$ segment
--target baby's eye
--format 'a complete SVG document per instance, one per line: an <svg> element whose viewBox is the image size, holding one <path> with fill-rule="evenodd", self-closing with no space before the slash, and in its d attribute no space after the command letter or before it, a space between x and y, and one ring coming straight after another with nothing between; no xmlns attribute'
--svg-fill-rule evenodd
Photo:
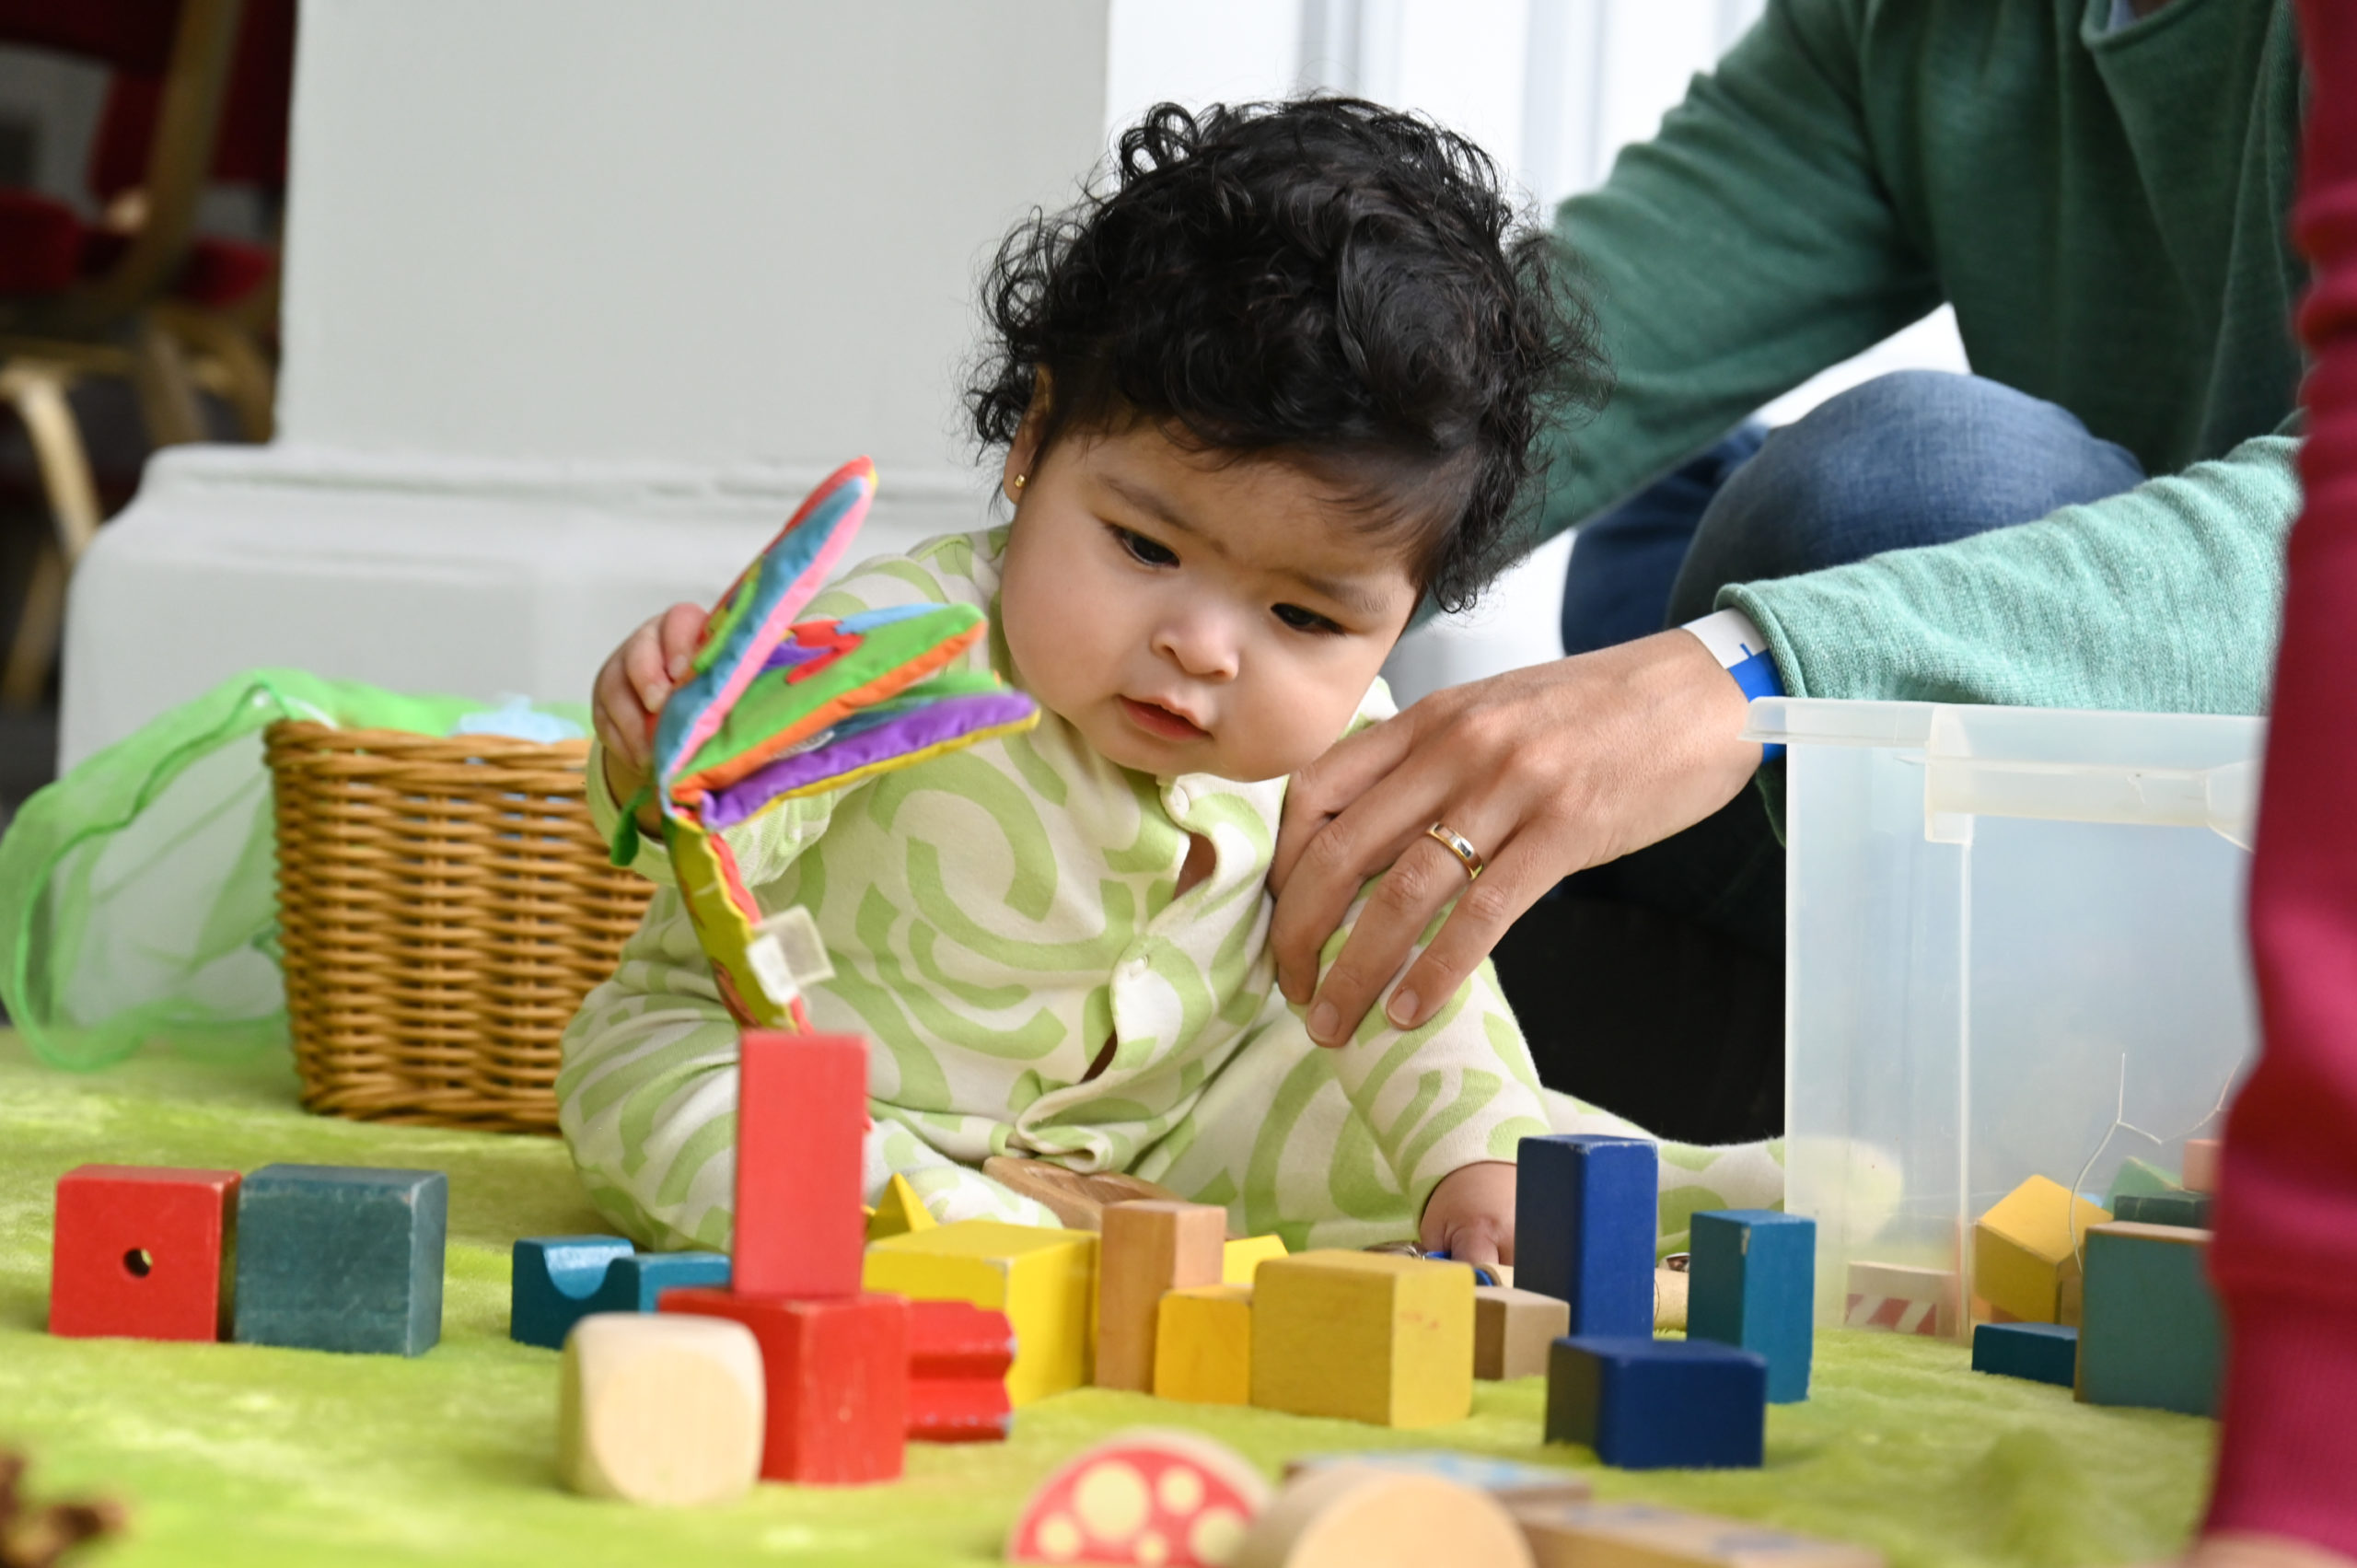
<svg viewBox="0 0 2357 1568"><path fill-rule="evenodd" d="M1296 631L1318 633L1337 633L1341 628L1329 619L1299 606L1281 603L1273 607L1272 612L1281 622Z"/></svg>
<svg viewBox="0 0 2357 1568"><path fill-rule="evenodd" d="M1178 557L1170 550L1157 541L1129 529L1109 525L1123 549L1132 557L1143 563L1154 566L1170 566L1178 564Z"/></svg>

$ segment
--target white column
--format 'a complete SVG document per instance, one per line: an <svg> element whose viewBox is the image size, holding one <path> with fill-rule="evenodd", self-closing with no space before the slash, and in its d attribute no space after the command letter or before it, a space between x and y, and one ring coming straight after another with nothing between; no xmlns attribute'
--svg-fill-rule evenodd
<svg viewBox="0 0 2357 1568"><path fill-rule="evenodd" d="M633 621L678 598L710 598L767 539L811 482L852 455L872 455L883 481L864 543L878 551L982 522L988 486L958 429L958 369L975 343L974 276L1007 226L1033 204L1066 202L1100 151L1106 86L1106 0L904 0L852 6L807 0L312 0L300 18L278 438L272 446L180 447L151 461L137 502L105 529L74 582L66 656L62 761L69 764L240 668L277 663L407 690L582 698L598 659Z"/></svg>

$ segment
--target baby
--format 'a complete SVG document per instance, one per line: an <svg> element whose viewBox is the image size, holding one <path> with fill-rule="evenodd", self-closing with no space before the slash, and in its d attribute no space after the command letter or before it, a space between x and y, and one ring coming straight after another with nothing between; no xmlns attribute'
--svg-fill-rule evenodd
<svg viewBox="0 0 2357 1568"><path fill-rule="evenodd" d="M976 432L1003 460L1012 523L858 566L807 608L810 618L931 600L983 607L993 630L970 656L1038 700L1039 726L819 797L787 802L726 836L764 912L806 907L829 947L835 975L805 992L814 1027L870 1038L869 1197L901 1173L937 1217L1054 1221L975 1168L993 1154L1136 1174L1228 1211L1238 1234L1279 1233L1295 1249L1407 1238L1480 1262L1513 1257L1515 1148L1524 1135L1608 1125L1545 1093L1487 965L1422 1028L1370 1024L1340 1049L1319 1049L1274 984L1266 877L1288 774L1392 707L1376 675L1420 599L1465 604L1500 563L1536 428L1596 393L1603 374L1539 235L1519 230L1487 157L1452 134L1365 103L1329 99L1187 112L1164 105L1123 136L1109 188L1015 230L985 284L993 337L968 392ZM676 891L664 887L610 981L590 994L568 1031L559 1090L563 1133L599 1207L644 1243L725 1248L730 1238L737 1034ZM679 605L627 639L598 676L592 809L605 830L646 781L650 719L685 672L702 612ZM641 850L639 869L668 885L663 854Z"/></svg>

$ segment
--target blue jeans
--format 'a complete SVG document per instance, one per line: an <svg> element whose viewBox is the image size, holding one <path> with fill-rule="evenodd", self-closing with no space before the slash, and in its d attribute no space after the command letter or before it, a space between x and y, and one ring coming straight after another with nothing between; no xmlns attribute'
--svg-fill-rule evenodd
<svg viewBox="0 0 2357 1568"><path fill-rule="evenodd" d="M2119 493L2145 478L2131 453L2093 435L2069 412L1985 378L1911 370L1884 376L1828 401L1798 422L1772 432L1751 423L1579 530L1565 586L1562 634L1566 653L1588 652L1707 614L1720 588L1837 566L1890 550L1945 543ZM1781 976L1783 950L1783 855L1756 792L1747 791L1713 817L1659 843L1565 879L1498 948L1501 977L1538 1056L1542 1079L1671 1134L1700 1141L1757 1135L1765 1100L1781 1109ZM1711 1022L1713 1063L1659 1036L1631 1042L1612 1085L1597 1081L1596 987L1688 989L1717 969L1746 970L1756 1028ZM1697 1070L1738 1086L1728 1100L1747 1102L1706 1125L1676 1123L1708 1090ZM1674 930L1680 956L1653 982L1629 956ZM1596 941L1606 906L1634 907L1643 939ZM1573 950L1585 945L1613 956L1585 965ZM1620 1016L1662 1017L1640 998ZM1691 996L1682 996L1682 1016L1697 1015Z"/></svg>

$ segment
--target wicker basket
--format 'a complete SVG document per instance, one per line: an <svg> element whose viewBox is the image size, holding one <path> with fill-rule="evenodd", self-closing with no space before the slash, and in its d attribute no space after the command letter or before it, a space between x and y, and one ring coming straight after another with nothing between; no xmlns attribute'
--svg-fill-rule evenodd
<svg viewBox="0 0 2357 1568"><path fill-rule="evenodd" d="M586 741L552 745L479 735L447 738L287 721L270 726L265 743L274 785L281 938L291 1034L308 1109L357 1119L516 1132L554 1132L561 1035L586 991L610 975L652 891L642 878L611 866L588 820L585 797Z"/></svg>

